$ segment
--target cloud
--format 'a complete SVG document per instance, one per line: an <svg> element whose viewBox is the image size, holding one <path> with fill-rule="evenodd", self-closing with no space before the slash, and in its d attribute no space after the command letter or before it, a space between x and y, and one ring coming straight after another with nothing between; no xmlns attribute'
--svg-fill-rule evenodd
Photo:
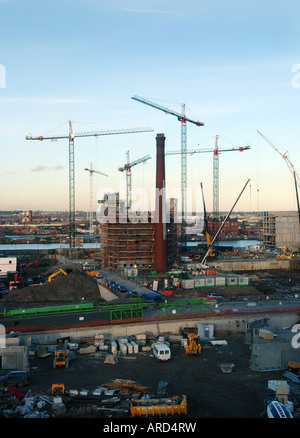
<svg viewBox="0 0 300 438"><path fill-rule="evenodd" d="M32 172L38 172L50 170L57 171L63 170L63 166L59 165L50 167L47 167L43 165L39 165L32 169Z"/></svg>
<svg viewBox="0 0 300 438"><path fill-rule="evenodd" d="M36 172L43 171L47 169L45 166L41 165L38 166L33 169L32 168L32 172Z"/></svg>

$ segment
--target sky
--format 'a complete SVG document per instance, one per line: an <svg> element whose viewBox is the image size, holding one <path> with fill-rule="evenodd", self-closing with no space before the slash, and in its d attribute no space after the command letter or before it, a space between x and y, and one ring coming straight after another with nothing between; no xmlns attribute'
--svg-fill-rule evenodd
<svg viewBox="0 0 300 438"><path fill-rule="evenodd" d="M186 0L115 0L111 2L97 0L0 0L0 148L1 154L0 183L0 210L69 210L69 172L68 139L36 141L26 140L26 135L68 135L70 120L74 133L149 127L153 132L80 138L74 138L76 210L90 210L90 174L83 169L91 166L109 177L93 174L93 198L97 209L98 194L106 190L117 191L124 186L126 175L117 169L126 163L128 150L132 161L149 154L151 159L132 168L132 188L146 190L150 198L155 184L156 148L156 133L165 133L166 151L181 150L181 124L176 117L131 99L135 94L180 113L184 103L187 117L204 122L204 127L187 122L187 150L210 149L207 153L187 154L188 188L194 194L203 183L207 211L213 210L213 151L217 134L219 150L249 145L250 149L243 152L224 152L219 154L219 207L221 211L229 211L247 180L251 179L235 209L241 211L297 210L293 177L285 160L257 131L261 132L282 153L288 152L295 169L299 168L300 108L300 33L299 22L300 4L294 0L281 1L275 0ZM166 156L166 187L171 190L180 188L181 155Z"/></svg>

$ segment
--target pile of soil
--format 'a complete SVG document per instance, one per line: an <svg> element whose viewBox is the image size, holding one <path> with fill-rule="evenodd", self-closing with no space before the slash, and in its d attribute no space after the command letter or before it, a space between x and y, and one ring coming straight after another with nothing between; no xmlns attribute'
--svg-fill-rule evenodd
<svg viewBox="0 0 300 438"><path fill-rule="evenodd" d="M51 302L65 302L70 303L93 300L100 301L100 294L98 286L95 280L84 272L75 270L66 276L62 275L51 280L51 282L40 285L29 286L22 289L12 291L1 299L1 303L24 303L39 303L43 304Z"/></svg>

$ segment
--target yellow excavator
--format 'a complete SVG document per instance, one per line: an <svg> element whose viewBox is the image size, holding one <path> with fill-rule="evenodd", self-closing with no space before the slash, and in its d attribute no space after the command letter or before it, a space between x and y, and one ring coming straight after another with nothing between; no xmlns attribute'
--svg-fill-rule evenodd
<svg viewBox="0 0 300 438"><path fill-rule="evenodd" d="M201 346L200 341L198 336L193 333L188 333L187 336L187 338L185 346L185 351L187 355L196 354L196 355L201 354Z"/></svg>
<svg viewBox="0 0 300 438"><path fill-rule="evenodd" d="M50 282L55 278L61 274L66 275L68 275L67 272L60 268L59 269L51 274L48 278L48 282Z"/></svg>

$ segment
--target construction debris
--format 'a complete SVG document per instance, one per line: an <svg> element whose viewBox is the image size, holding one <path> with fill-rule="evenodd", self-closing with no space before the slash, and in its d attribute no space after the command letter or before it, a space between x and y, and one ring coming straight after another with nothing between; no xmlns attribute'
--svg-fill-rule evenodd
<svg viewBox="0 0 300 438"><path fill-rule="evenodd" d="M112 355L107 355L105 359L104 363L114 364L118 363L118 358Z"/></svg>
<svg viewBox="0 0 300 438"><path fill-rule="evenodd" d="M220 363L219 366L223 374L224 373L230 373L232 372L235 365L232 363Z"/></svg>

